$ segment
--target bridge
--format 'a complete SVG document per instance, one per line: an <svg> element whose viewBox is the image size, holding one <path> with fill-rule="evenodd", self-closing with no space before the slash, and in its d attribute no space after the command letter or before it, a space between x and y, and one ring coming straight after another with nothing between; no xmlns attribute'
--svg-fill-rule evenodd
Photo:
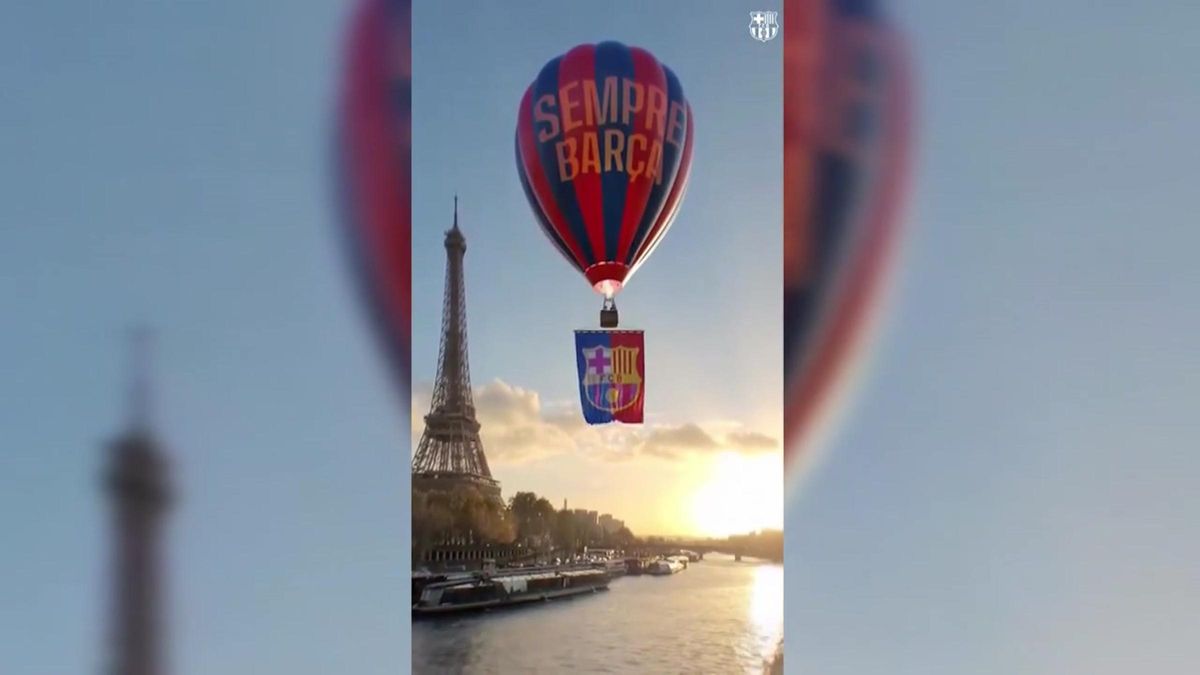
<svg viewBox="0 0 1200 675"><path fill-rule="evenodd" d="M707 553L720 553L734 556L737 561L746 556L778 563L783 562L783 545L782 532L775 530L766 530L745 535L735 535L725 539L682 539L652 538L630 547L630 551L651 555L666 555L681 554L686 550L697 554L702 558Z"/></svg>

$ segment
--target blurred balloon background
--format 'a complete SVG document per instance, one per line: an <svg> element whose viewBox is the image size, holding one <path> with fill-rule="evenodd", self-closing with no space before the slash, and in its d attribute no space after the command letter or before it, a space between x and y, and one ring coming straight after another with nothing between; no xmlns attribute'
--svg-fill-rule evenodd
<svg viewBox="0 0 1200 675"><path fill-rule="evenodd" d="M901 39L878 2L796 1L786 4L784 95L784 332L786 456L790 484L795 485L835 415L880 307L896 255L909 162L912 104L907 58Z"/></svg>
<svg viewBox="0 0 1200 675"><path fill-rule="evenodd" d="M408 0L366 0L359 7L351 21L343 57L344 68L335 144L345 243L366 304L372 316L382 348L393 369L400 395L406 401L409 394L411 330L411 74L411 7Z"/></svg>
<svg viewBox="0 0 1200 675"><path fill-rule="evenodd" d="M1188 339L1200 328L1200 305L1191 297L1200 280L1193 253L1200 244L1191 192L1200 138L1189 130L1200 111L1197 88L1184 86L1199 46L1187 37L1200 23L1200 9L1189 3L1127 6L1021 0L991 5L918 1L827 3L872 42L899 28L910 58L912 143L899 178L910 185L911 214L902 229L903 263L882 287L890 299L878 340L850 364L872 363L845 414L833 434L820 434L823 460L789 496L786 528L788 665L818 673L1186 673L1195 661L1200 583L1192 562L1200 555L1197 432L1191 409L1200 392L1200 359ZM798 14L787 4L784 32L794 40ZM811 456L789 457L792 472ZM789 388L789 425L796 397Z"/></svg>

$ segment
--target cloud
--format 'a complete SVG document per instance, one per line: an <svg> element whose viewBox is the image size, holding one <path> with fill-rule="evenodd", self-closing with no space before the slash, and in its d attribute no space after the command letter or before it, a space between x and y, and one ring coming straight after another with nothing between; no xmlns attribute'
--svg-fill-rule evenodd
<svg viewBox="0 0 1200 675"><path fill-rule="evenodd" d="M540 397L537 392L514 386L497 379L474 390L476 416L481 425L481 435L488 458L498 463L518 463L574 450L575 444L567 430L544 418Z"/></svg>
<svg viewBox="0 0 1200 675"><path fill-rule="evenodd" d="M412 450L415 455L417 445L424 428L424 415L429 412L432 398L432 387L429 382L412 383L411 392L411 423L410 430L413 437Z"/></svg>
<svg viewBox="0 0 1200 675"><path fill-rule="evenodd" d="M539 420L541 407L539 395L533 391L513 386L499 380L495 380L481 387L475 388L473 395L477 418L481 424L489 424L503 426L528 424Z"/></svg>
<svg viewBox="0 0 1200 675"><path fill-rule="evenodd" d="M726 444L738 450L750 452L772 450L781 446L777 439L762 433L746 430L730 432L726 437Z"/></svg>
<svg viewBox="0 0 1200 675"><path fill-rule="evenodd" d="M559 424L544 417L540 397L537 392L508 384L500 380L495 380L483 386L473 388L473 398L485 453L491 464L519 463L574 450L576 446L564 420ZM414 448L419 443L424 427L424 416L428 412L432 399L432 386L427 383L414 385L412 401L413 439Z"/></svg>
<svg viewBox="0 0 1200 675"><path fill-rule="evenodd" d="M677 426L665 426L652 429L641 444L641 452L658 457L669 458L676 458L682 453L711 451L719 448L717 441L695 423L688 423Z"/></svg>
<svg viewBox="0 0 1200 675"><path fill-rule="evenodd" d="M674 460L726 450L748 453L768 451L779 447L779 442L774 438L727 421L714 421L710 423L650 424L641 426L609 425L593 426L585 423L578 409L578 401L543 402L539 393L496 379L472 391L485 452L491 464L518 464L566 453L579 455L602 461L619 462L644 457ZM432 396L432 386L428 383L418 383L413 386L412 411L414 453L424 428L424 415L428 412Z"/></svg>
<svg viewBox="0 0 1200 675"><path fill-rule="evenodd" d="M641 442L640 452L661 458L676 458L689 454L697 454L725 450L731 450L748 454L772 450L779 448L779 442L771 436L758 432L739 428L722 435L712 432L712 428L728 425L715 422L709 425L709 431L694 422L675 426L660 425L651 429Z"/></svg>

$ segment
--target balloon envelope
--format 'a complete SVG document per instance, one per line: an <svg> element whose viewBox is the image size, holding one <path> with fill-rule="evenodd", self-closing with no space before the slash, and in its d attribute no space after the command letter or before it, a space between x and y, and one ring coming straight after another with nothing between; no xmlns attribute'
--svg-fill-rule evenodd
<svg viewBox="0 0 1200 675"><path fill-rule="evenodd" d="M404 397L408 397L411 315L411 117L410 0L363 0L351 21L347 42L336 137L337 171L341 191L342 231L359 285Z"/></svg>
<svg viewBox="0 0 1200 675"><path fill-rule="evenodd" d="M829 411L830 394L839 389L876 313L895 254L911 127L907 60L898 35L876 3L849 3L838 0L788 0L784 8L791 26L784 36L784 279L785 437L789 467L799 466L806 446Z"/></svg>
<svg viewBox="0 0 1200 675"><path fill-rule="evenodd" d="M693 139L692 113L677 76L646 50L614 42L581 45L548 62L525 92L518 110L515 146L518 177L540 226L557 250L585 276L594 289L609 297L618 292L668 231L685 193Z"/></svg>

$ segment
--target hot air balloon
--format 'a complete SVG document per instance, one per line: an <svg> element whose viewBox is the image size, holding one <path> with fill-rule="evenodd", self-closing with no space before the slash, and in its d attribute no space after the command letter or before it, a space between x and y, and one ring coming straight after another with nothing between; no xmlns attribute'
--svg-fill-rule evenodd
<svg viewBox="0 0 1200 675"><path fill-rule="evenodd" d="M411 117L410 0L363 0L352 18L347 39L335 145L343 238L359 287L403 397L408 397L411 317Z"/></svg>
<svg viewBox="0 0 1200 675"><path fill-rule="evenodd" d="M784 268L785 462L792 477L809 456L809 448L835 406L831 405L856 356L862 352L896 256L911 123L908 63L899 35L877 3L849 3L838 0L787 0L784 14L790 19L784 37Z"/></svg>
<svg viewBox="0 0 1200 675"><path fill-rule="evenodd" d="M614 298L659 243L673 222L686 189L693 141L693 115L677 76L646 50L613 42L580 45L548 62L525 92L518 109L515 148L518 177L539 225L559 253L582 274L595 291L604 297L600 326L616 328L618 319Z"/></svg>

